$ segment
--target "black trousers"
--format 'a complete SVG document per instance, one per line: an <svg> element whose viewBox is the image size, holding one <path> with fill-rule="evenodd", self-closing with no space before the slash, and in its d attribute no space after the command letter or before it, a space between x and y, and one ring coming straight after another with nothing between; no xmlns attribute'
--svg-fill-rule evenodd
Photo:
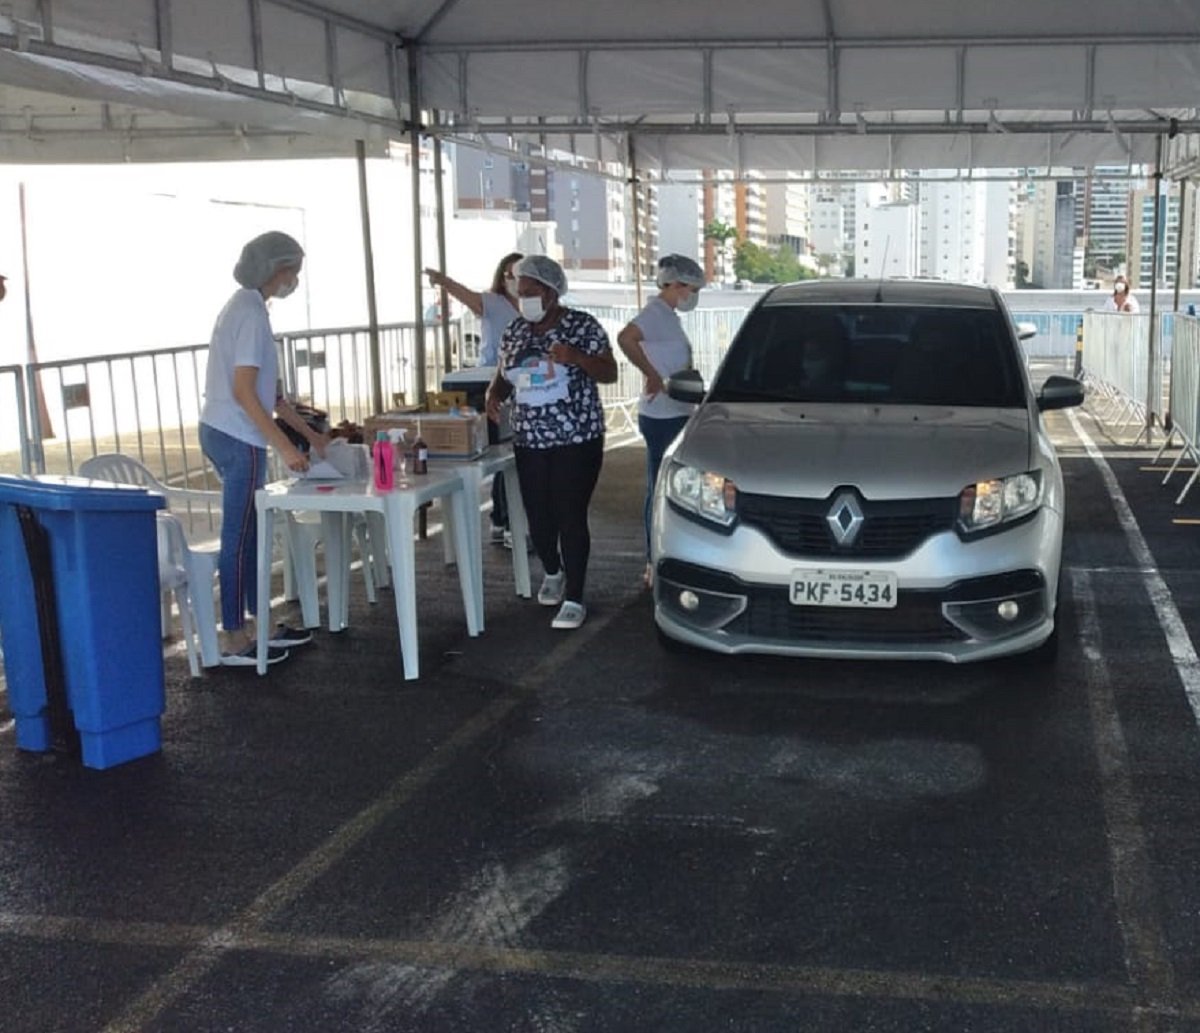
<svg viewBox="0 0 1200 1033"><path fill-rule="evenodd" d="M515 462L533 544L547 575L566 571L565 600L582 602L590 549L590 532L588 524L588 507L603 463L603 439L599 438L588 442L542 449L514 447Z"/></svg>

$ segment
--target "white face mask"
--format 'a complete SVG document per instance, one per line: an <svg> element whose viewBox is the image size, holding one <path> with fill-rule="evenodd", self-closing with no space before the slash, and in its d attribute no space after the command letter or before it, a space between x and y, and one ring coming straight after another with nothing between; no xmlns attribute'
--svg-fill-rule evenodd
<svg viewBox="0 0 1200 1033"><path fill-rule="evenodd" d="M294 278L284 283L277 287L273 296L280 299L286 298L292 294L296 289L298 285L298 278Z"/></svg>
<svg viewBox="0 0 1200 1033"><path fill-rule="evenodd" d="M697 307L699 296L698 292L690 291L678 302L676 307L678 312L689 312L693 310Z"/></svg>
<svg viewBox="0 0 1200 1033"><path fill-rule="evenodd" d="M523 297L519 298L519 309L522 316L531 323L538 323L545 317L545 308L540 296Z"/></svg>

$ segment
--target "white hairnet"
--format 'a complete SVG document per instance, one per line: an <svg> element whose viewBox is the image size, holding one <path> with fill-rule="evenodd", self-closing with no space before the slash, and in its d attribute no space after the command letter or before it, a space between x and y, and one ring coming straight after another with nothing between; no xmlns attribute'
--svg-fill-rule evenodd
<svg viewBox="0 0 1200 1033"><path fill-rule="evenodd" d="M705 280L703 271L696 261L683 255L675 254L670 254L661 257L658 262L657 285L661 288L673 283L682 283L686 285L701 288L705 286Z"/></svg>
<svg viewBox="0 0 1200 1033"><path fill-rule="evenodd" d="M303 249L297 241L287 234L279 231L269 231L254 238L244 246L233 273L235 279L241 286L252 289L260 288L283 266L301 265L304 255Z"/></svg>
<svg viewBox="0 0 1200 1033"><path fill-rule="evenodd" d="M561 297L567 292L568 286L567 279L562 268L557 262L545 255L530 255L517 262L514 272L519 277L529 277L551 288Z"/></svg>

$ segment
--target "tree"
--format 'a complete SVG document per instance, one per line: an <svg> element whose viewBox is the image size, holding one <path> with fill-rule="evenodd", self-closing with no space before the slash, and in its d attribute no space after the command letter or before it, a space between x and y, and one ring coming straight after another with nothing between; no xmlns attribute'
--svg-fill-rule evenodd
<svg viewBox="0 0 1200 1033"><path fill-rule="evenodd" d="M781 283L811 278L816 274L802 266L794 252L782 245L773 251L747 241L737 244L734 263L734 274L739 278L761 283Z"/></svg>
<svg viewBox="0 0 1200 1033"><path fill-rule="evenodd" d="M705 240L711 240L715 242L720 264L720 270L719 275L723 281L727 278L728 241L737 239L738 233L735 227L718 219L714 219L704 226L703 236Z"/></svg>
<svg viewBox="0 0 1200 1033"><path fill-rule="evenodd" d="M1015 268L1015 285L1018 289L1030 287L1029 274L1029 265L1023 260L1018 259Z"/></svg>

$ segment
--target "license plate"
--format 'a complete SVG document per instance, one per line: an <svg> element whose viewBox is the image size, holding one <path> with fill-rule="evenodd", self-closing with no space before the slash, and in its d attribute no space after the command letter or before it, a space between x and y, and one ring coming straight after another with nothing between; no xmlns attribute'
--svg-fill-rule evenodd
<svg viewBox="0 0 1200 1033"><path fill-rule="evenodd" d="M793 605L808 606L862 608L894 608L897 603L897 580L894 574L886 572L843 570L797 570L793 574L789 599Z"/></svg>

